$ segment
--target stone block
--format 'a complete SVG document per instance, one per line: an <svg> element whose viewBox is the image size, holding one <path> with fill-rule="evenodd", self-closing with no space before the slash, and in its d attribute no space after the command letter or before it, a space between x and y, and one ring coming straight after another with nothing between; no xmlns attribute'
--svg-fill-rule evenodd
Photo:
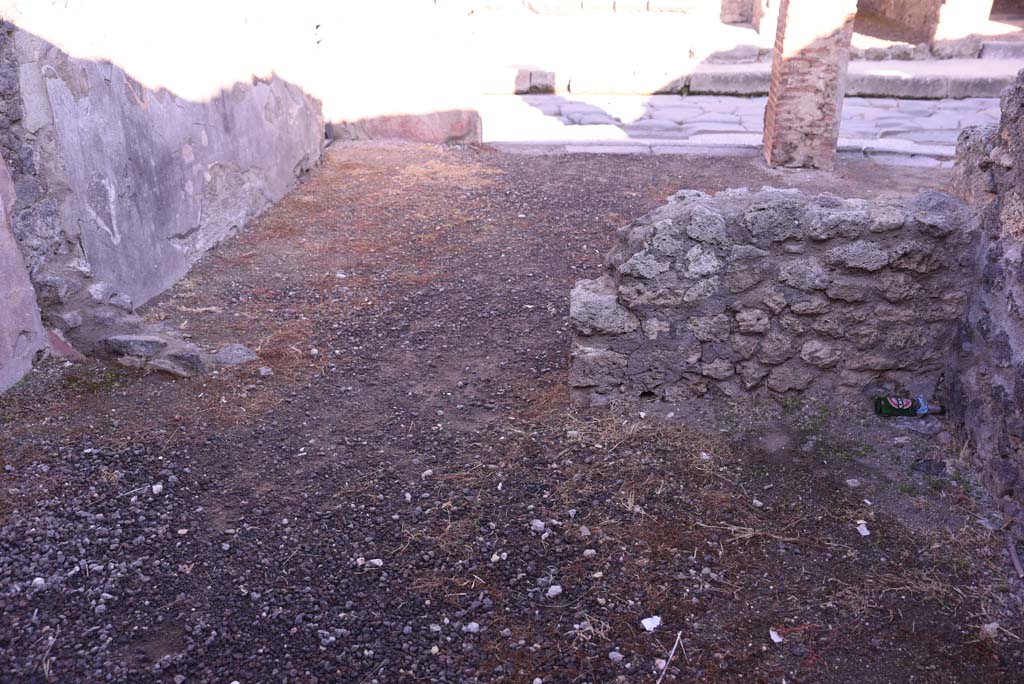
<svg viewBox="0 0 1024 684"><path fill-rule="evenodd" d="M635 331L640 326L639 321L635 315L618 303L615 283L608 276L597 280L584 280L579 282L573 290L570 297L570 319L576 329L585 335L600 334L619 334Z"/></svg>
<svg viewBox="0 0 1024 684"><path fill-rule="evenodd" d="M770 320L768 315L765 311L758 309L744 309L736 314L735 318L739 332L747 334L760 334L768 331L770 324Z"/></svg>
<svg viewBox="0 0 1024 684"><path fill-rule="evenodd" d="M813 368L795 360L792 360L770 370L767 380L767 385L772 391L783 393L795 390L804 390L812 383L817 374Z"/></svg>
<svg viewBox="0 0 1024 684"><path fill-rule="evenodd" d="M724 314L693 317L687 322L687 326L698 341L705 342L725 342L729 337L731 326L730 318Z"/></svg>
<svg viewBox="0 0 1024 684"><path fill-rule="evenodd" d="M890 255L888 251L877 243L861 240L852 243L831 248L826 253L825 259L828 264L854 270L877 271L888 265L890 261Z"/></svg>
<svg viewBox="0 0 1024 684"><path fill-rule="evenodd" d="M420 114L398 115L376 117L348 123L333 123L332 128L332 136L338 139L399 140L434 144L477 143L482 142L482 125L479 113L471 110L450 110Z"/></svg>

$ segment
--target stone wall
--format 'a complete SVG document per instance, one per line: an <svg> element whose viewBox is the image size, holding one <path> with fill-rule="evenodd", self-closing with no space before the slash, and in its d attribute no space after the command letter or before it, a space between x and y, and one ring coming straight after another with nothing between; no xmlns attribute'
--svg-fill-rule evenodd
<svg viewBox="0 0 1024 684"><path fill-rule="evenodd" d="M993 7L993 0L858 0L859 9L868 11L886 18L899 26L906 38L914 42L930 42L934 56L946 58L961 57L977 57L981 50L982 40L976 33L988 19Z"/></svg>
<svg viewBox="0 0 1024 684"><path fill-rule="evenodd" d="M100 334L134 322L133 310L180 279L200 256L282 196L301 173L320 161L323 148L323 121L318 102L296 86L275 76L237 83L207 99L187 99L169 90L147 88L115 63L76 58L40 38L9 23L0 23L0 153L9 159L17 195L10 220L39 297L46 323L66 331L87 349Z"/></svg>
<svg viewBox="0 0 1024 684"><path fill-rule="evenodd" d="M950 346L966 303L973 230L968 209L951 195L932 191L912 198L869 201L769 189L756 192L729 189L712 197L696 191L682 191L670 203L621 229L604 277L579 282L572 292L570 314L574 332L570 380L577 401L599 404L619 396L657 398L673 402L704 394L735 397L755 393L815 392L852 395L875 386L934 397L947 364Z"/></svg>
<svg viewBox="0 0 1024 684"><path fill-rule="evenodd" d="M955 172L954 191L971 204L980 220L979 242L973 269L975 275L967 313L959 332L951 377L955 412L993 492L1004 501L1024 526L1024 328L1024 133L1024 71L1002 97L1002 115L999 127L968 128L960 136Z"/></svg>
<svg viewBox="0 0 1024 684"><path fill-rule="evenodd" d="M0 392L10 387L29 371L36 353L46 345L35 296L17 244L9 228L9 217L15 201L14 185L5 162L0 157Z"/></svg>

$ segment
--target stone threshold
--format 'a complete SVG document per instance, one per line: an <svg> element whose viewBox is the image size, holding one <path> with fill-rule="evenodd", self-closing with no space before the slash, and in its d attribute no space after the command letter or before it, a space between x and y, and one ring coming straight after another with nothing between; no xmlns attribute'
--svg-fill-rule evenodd
<svg viewBox="0 0 1024 684"><path fill-rule="evenodd" d="M544 84L534 92L585 94L671 94L755 96L766 95L770 86L771 64L766 62L755 63L682 65L674 71L663 66L631 69L609 69L597 64L568 74L553 72L534 72L544 76L532 79L520 77L519 82ZM850 62L846 91L848 96L935 99L979 97L998 97L1024 67L1024 58L1003 59L961 59L914 61L891 60ZM491 95L508 94L507 85L517 79L504 76L495 80Z"/></svg>
<svg viewBox="0 0 1024 684"><path fill-rule="evenodd" d="M762 152L761 136L757 134L724 134L720 136L710 135L697 139L638 139L615 141L611 140L515 141L487 141L488 145L502 152L529 155L586 154L624 154L649 155L690 154L708 156L760 156ZM939 145L922 145L904 140L864 140L840 138L838 146L839 158L844 159L866 158L879 164L936 168L952 168L955 149Z"/></svg>

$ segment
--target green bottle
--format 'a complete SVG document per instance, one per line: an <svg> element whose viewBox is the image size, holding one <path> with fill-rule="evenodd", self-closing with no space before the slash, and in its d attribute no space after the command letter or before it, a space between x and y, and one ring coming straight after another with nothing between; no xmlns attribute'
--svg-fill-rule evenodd
<svg viewBox="0 0 1024 684"><path fill-rule="evenodd" d="M897 416L910 416L923 417L927 415L944 415L946 411L945 406L938 404L929 405L922 395L913 399L890 396L875 398L875 412L879 415L888 417Z"/></svg>

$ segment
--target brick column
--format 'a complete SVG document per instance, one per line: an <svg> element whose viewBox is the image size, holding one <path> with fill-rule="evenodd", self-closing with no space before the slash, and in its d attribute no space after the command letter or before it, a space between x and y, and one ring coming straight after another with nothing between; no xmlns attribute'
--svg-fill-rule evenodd
<svg viewBox="0 0 1024 684"><path fill-rule="evenodd" d="M778 11L778 22L768 103L765 110L764 151L767 162L772 166L811 167L830 170L834 167L854 15L856 11L856 0L781 0Z"/></svg>

